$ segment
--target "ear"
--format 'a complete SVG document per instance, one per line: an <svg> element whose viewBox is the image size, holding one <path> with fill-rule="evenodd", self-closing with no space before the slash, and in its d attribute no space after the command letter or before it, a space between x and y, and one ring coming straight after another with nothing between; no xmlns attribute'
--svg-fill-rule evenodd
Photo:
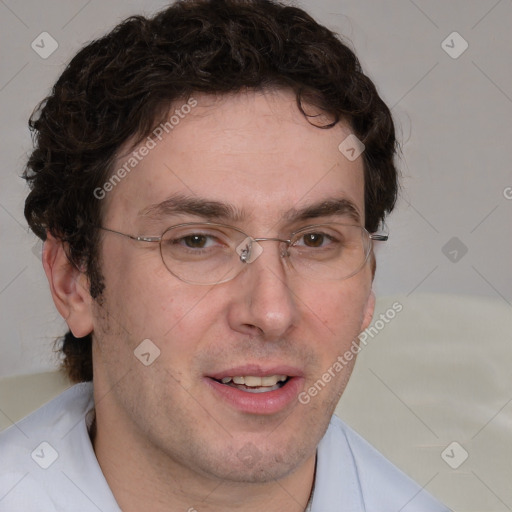
<svg viewBox="0 0 512 512"><path fill-rule="evenodd" d="M375 295L372 289L369 295L365 306L364 315L361 332L365 330L370 324L373 317L375 306Z"/></svg>
<svg viewBox="0 0 512 512"><path fill-rule="evenodd" d="M93 326L91 311L92 299L89 292L89 282L87 276L68 260L65 243L48 233L43 246L42 262L49 283L52 296L57 309L66 322L69 328L75 337L80 338L85 336L92 332Z"/></svg>

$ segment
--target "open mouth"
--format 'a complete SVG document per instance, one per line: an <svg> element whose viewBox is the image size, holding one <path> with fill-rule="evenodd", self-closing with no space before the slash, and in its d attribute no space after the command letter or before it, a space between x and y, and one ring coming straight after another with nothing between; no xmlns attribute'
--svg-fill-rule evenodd
<svg viewBox="0 0 512 512"><path fill-rule="evenodd" d="M285 365L276 366L272 369L248 364L239 367L223 370L205 377L204 381L210 388L216 397L231 408L244 413L263 415L270 415L277 414L286 409L293 408L297 401L297 397L303 388L305 380L300 369L296 367Z"/></svg>
<svg viewBox="0 0 512 512"><path fill-rule="evenodd" d="M290 377L285 375L272 375L263 377L253 376L241 376L225 377L221 379L213 379L216 381L227 386L249 393L264 393L277 390L285 386L290 379Z"/></svg>

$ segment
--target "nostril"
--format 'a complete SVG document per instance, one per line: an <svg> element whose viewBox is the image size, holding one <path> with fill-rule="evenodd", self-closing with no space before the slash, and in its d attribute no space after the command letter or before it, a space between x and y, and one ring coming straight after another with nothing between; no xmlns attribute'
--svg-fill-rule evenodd
<svg viewBox="0 0 512 512"><path fill-rule="evenodd" d="M257 326L252 324L247 323L243 325L247 330L250 336L250 337L249 341L253 340L260 340L263 335L265 334L263 329Z"/></svg>

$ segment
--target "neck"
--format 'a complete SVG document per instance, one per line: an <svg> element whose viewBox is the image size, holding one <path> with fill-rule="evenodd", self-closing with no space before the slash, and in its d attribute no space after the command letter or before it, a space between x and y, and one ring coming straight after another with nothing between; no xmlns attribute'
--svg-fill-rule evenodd
<svg viewBox="0 0 512 512"><path fill-rule="evenodd" d="M263 483L245 483L215 479L210 476L198 473L152 447L146 440L141 446L133 436L127 438L119 434L118 430L103 423L101 414L94 421L90 429L91 439L98 462L115 498L123 512L134 512L146 509L155 512L228 512L242 509L246 512L253 512L270 509L291 512L305 512L313 491L316 463L316 455L312 456L293 472L282 479Z"/></svg>

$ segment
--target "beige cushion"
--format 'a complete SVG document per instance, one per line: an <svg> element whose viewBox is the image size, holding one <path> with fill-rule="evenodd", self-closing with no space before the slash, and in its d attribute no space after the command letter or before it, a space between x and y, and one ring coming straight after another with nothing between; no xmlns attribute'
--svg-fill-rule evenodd
<svg viewBox="0 0 512 512"><path fill-rule="evenodd" d="M20 420L31 412L50 400L66 389L71 385L63 373L55 371L35 374L10 377L0 379L0 431L6 428L14 422Z"/></svg>
<svg viewBox="0 0 512 512"><path fill-rule="evenodd" d="M367 344L360 352L354 373L335 412L393 462L454 510L481 512L512 510L512 309L504 300L483 297L430 294L414 294L409 297L390 297L379 300L372 324L398 300L404 309L379 330L367 338ZM461 464L466 451L469 457Z"/></svg>

